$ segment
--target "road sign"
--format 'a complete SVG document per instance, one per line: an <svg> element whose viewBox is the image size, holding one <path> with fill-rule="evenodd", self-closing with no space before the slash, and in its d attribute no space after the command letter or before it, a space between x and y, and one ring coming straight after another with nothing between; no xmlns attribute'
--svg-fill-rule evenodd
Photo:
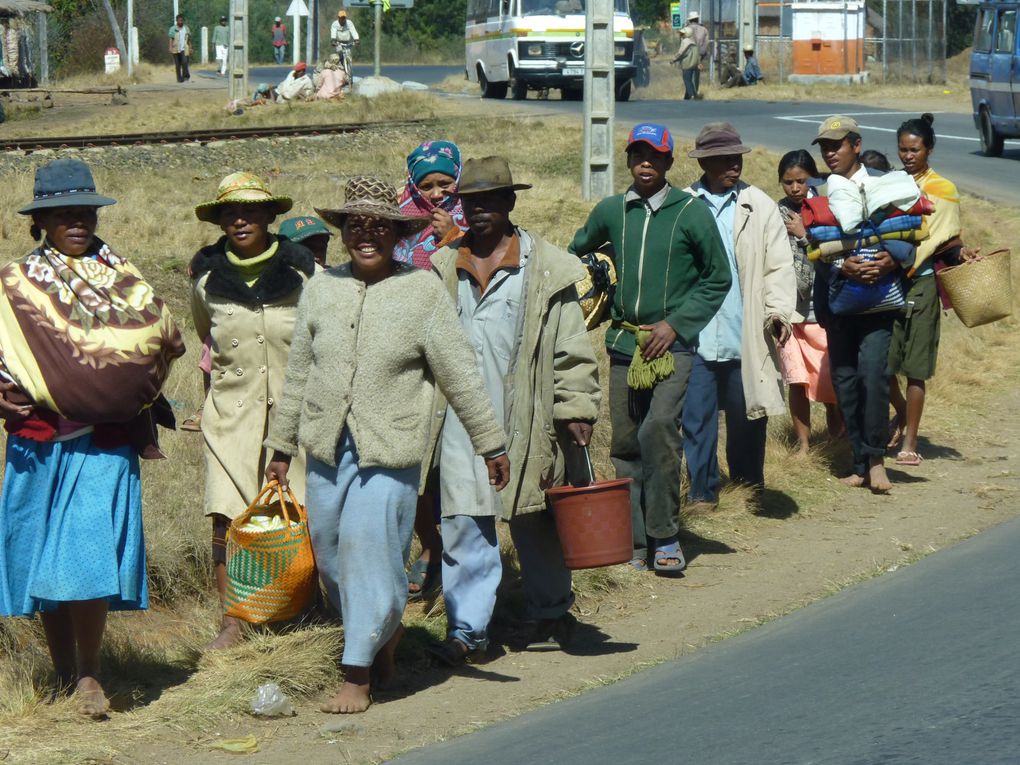
<svg viewBox="0 0 1020 765"><path fill-rule="evenodd" d="M673 29L678 29L683 28L686 24L682 12L682 7L680 2L671 2L670 7L671 25Z"/></svg>
<svg viewBox="0 0 1020 765"><path fill-rule="evenodd" d="M376 0L344 0L344 7L371 7L376 4ZM414 5L414 0L389 0L389 4L391 8L412 8Z"/></svg>
<svg viewBox="0 0 1020 765"><path fill-rule="evenodd" d="M303 17L309 15L309 10L304 0L292 0L288 9L285 15L292 17Z"/></svg>

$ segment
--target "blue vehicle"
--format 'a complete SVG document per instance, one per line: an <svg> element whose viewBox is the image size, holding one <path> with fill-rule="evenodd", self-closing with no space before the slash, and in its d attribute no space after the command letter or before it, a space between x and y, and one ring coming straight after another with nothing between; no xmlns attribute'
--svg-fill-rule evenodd
<svg viewBox="0 0 1020 765"><path fill-rule="evenodd" d="M974 120L979 133L983 153L988 156L1001 156L1005 139L1020 138L1020 53L1018 49L1017 20L1020 2L982 2L978 10L970 68L970 83Z"/></svg>

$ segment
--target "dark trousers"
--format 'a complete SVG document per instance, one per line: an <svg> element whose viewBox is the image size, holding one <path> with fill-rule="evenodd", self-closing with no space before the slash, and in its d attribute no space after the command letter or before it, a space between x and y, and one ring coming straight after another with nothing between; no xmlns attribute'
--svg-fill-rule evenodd
<svg viewBox="0 0 1020 765"><path fill-rule="evenodd" d="M190 79L189 62L187 53L183 52L173 54L177 82L183 82Z"/></svg>
<svg viewBox="0 0 1020 765"><path fill-rule="evenodd" d="M632 391L627 384L628 361L611 358L610 379L610 412L612 427L611 458L618 478L633 478L630 488L634 558L646 558L650 538L654 540L674 539L679 530L680 488L682 459L682 442L680 430L680 419L692 363L692 354L688 352L673 352L677 367L670 377L660 382L650 391Z"/></svg>
<svg viewBox="0 0 1020 765"><path fill-rule="evenodd" d="M698 92L697 87L697 76L698 72L697 68L682 69L682 75L685 91L684 96L684 100L691 100L696 98Z"/></svg>
<svg viewBox="0 0 1020 765"><path fill-rule="evenodd" d="M695 355L682 417L684 449L690 479L688 502L717 502L720 483L718 457L718 417L720 409L724 412L727 436L726 459L731 481L763 489L767 417L751 420L747 419L740 361L709 362Z"/></svg>
<svg viewBox="0 0 1020 765"><path fill-rule="evenodd" d="M888 360L891 335L896 312L889 312L852 316L830 316L825 323L832 379L838 402L846 424L847 434L853 453L853 470L856 475L864 476L869 466L869 458L884 456L888 439L889 393Z"/></svg>

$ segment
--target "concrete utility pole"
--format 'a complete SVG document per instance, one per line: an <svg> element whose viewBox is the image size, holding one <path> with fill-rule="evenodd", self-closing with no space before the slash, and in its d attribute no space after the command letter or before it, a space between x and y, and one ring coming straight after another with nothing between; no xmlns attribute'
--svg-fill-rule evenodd
<svg viewBox="0 0 1020 765"><path fill-rule="evenodd" d="M382 0L374 0L374 69L373 73L375 77L381 76L381 37L382 15Z"/></svg>
<svg viewBox="0 0 1020 765"><path fill-rule="evenodd" d="M247 99L250 95L248 79L248 0L230 0L229 24L230 30L230 46L228 55L229 87L229 99L234 100Z"/></svg>
<svg viewBox="0 0 1020 765"><path fill-rule="evenodd" d="M756 25L755 8L756 0L739 0L738 11L738 44L739 48L737 52L736 63L738 67L743 68L742 50L747 46L755 47Z"/></svg>
<svg viewBox="0 0 1020 765"><path fill-rule="evenodd" d="M39 52L40 64L39 84L43 85L49 85L49 75L48 44L48 24L47 13L43 12L37 13L38 25Z"/></svg>
<svg viewBox="0 0 1020 765"><path fill-rule="evenodd" d="M613 168L613 136L615 109L614 0L589 0L586 18L585 45L583 163L582 176L582 194L586 200L599 199L612 194L614 189Z"/></svg>
<svg viewBox="0 0 1020 765"><path fill-rule="evenodd" d="M134 4L133 0L128 0L127 5L127 71L129 77L133 75L135 59L135 51L136 41L133 36L134 20Z"/></svg>

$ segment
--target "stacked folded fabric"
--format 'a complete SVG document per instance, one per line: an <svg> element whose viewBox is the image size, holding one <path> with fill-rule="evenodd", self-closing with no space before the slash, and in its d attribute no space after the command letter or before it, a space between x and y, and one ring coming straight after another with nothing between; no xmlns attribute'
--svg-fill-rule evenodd
<svg viewBox="0 0 1020 765"><path fill-rule="evenodd" d="M843 226L832 210L828 197L819 196L805 200L801 213L808 237L812 245L807 252L808 259L829 262L859 248L872 246L884 241L898 241L916 244L928 237L928 231L922 216L929 215L935 210L930 200L922 196L906 210L890 204L873 211L869 218L861 220L855 228L850 230Z"/></svg>

